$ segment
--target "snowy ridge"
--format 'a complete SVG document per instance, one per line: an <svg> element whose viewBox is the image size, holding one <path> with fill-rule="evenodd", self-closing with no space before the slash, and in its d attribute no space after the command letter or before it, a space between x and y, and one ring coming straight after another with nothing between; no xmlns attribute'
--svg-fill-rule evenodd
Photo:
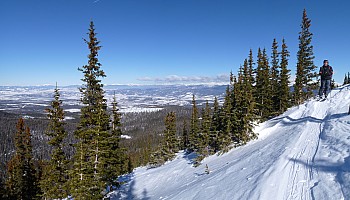
<svg viewBox="0 0 350 200"><path fill-rule="evenodd" d="M311 100L302 105L290 109L282 115L259 125L255 130L259 135L259 139L251 142L245 146L234 149L221 156L215 155L204 159L201 166L194 168L191 163L191 156L180 152L175 159L158 168L150 169L144 167L138 168L131 174L123 178L127 182L121 190L110 193L111 199L209 199L290 200L298 199L309 200L330 199L343 200L350 199L350 117L347 113L350 105L350 86L345 86L332 91L328 100L322 102ZM205 164L209 166L210 174L205 173Z"/></svg>

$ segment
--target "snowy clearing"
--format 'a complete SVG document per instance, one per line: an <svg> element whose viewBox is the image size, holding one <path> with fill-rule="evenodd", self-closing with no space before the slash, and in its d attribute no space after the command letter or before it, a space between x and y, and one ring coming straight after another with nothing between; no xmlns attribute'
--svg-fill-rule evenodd
<svg viewBox="0 0 350 200"><path fill-rule="evenodd" d="M350 102L350 86L345 86L332 91L329 99L323 102L312 100L302 105L290 109L282 115L259 125L255 130L260 135L258 140L250 142L245 146L234 149L223 155L214 155L203 160L202 165L196 168L192 167L191 156L180 152L175 159L158 168L150 169L143 167L137 168L133 173L123 177L127 183L119 190L110 194L112 199L172 199L176 200L183 199L235 199L240 200L244 199L255 200L292 200L297 199L310 200L329 199L342 200L350 199L350 116L347 114ZM205 170L206 163L209 167L210 173L206 175Z"/></svg>

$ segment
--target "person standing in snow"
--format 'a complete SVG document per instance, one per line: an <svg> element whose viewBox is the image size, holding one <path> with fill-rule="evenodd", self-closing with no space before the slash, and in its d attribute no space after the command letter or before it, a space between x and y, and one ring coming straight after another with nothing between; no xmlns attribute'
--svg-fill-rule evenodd
<svg viewBox="0 0 350 200"><path fill-rule="evenodd" d="M324 60L323 65L320 69L319 74L321 77L321 86L319 90L319 97L322 97L320 96L325 95L325 99L326 97L327 99L328 91L330 88L331 81L333 73L333 69L329 64L328 60Z"/></svg>

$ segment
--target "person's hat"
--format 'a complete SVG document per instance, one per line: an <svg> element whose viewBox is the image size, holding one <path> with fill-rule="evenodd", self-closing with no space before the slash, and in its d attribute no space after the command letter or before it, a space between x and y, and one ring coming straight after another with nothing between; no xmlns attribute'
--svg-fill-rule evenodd
<svg viewBox="0 0 350 200"><path fill-rule="evenodd" d="M323 63L328 62L329 62L327 59L323 61Z"/></svg>

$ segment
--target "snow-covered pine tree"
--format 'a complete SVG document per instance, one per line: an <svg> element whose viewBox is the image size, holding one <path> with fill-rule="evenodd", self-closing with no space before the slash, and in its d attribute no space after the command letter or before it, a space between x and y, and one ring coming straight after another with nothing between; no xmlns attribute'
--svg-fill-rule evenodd
<svg viewBox="0 0 350 200"><path fill-rule="evenodd" d="M67 197L69 193L67 185L68 177L68 160L66 155L63 150L64 146L63 140L67 137L67 133L64 127L64 120L65 116L64 111L62 107L62 102L60 99L60 95L59 90L56 83L56 87L54 91L54 99L51 103L51 108L45 109L48 113L48 117L49 121L48 129L45 133L49 138L48 144L52 147L51 158L48 162L46 166L44 167L42 179L40 182L40 187L43 193L42 197L45 199L62 199Z"/></svg>
<svg viewBox="0 0 350 200"><path fill-rule="evenodd" d="M289 79L290 77L290 71L288 68L288 59L290 55L288 48L285 42L285 38L282 41L282 48L280 54L281 58L280 67L280 74L279 93L279 113L282 113L286 111L290 106L291 105L290 100L291 97L289 85L290 83Z"/></svg>
<svg viewBox="0 0 350 200"><path fill-rule="evenodd" d="M107 102L104 96L103 84L102 84L100 79L106 77L105 73L101 68L98 58L98 52L101 48L97 39L93 22L91 21L88 35L90 36L88 40L84 40L90 50L88 64L78 69L84 74L82 87L80 89L82 106L80 120L77 129L74 133L79 142L75 145L76 151L74 158L73 168L70 172L70 190L73 197L77 199L99 199L103 198L102 191L105 189L106 183L104 176L106 174L105 169L105 160L103 152L106 151L107 145L105 140L109 138L110 117L107 112Z"/></svg>
<svg viewBox="0 0 350 200"><path fill-rule="evenodd" d="M313 90L316 89L318 84L315 79L317 76L316 68L317 68L314 64L313 46L311 43L313 34L310 32L311 22L307 15L306 9L304 9L303 14L301 28L302 29L299 33L299 49L297 55L297 70L294 88L293 98L295 105L299 105L312 96L313 96Z"/></svg>
<svg viewBox="0 0 350 200"><path fill-rule="evenodd" d="M6 186L7 191L10 199L17 199L30 200L36 198L39 190L38 185L38 181L36 175L36 171L34 167L33 160L32 151L31 136L29 127L25 126L23 118L20 118L16 126L17 130L15 137L15 154L12 159L8 162Z"/></svg>

